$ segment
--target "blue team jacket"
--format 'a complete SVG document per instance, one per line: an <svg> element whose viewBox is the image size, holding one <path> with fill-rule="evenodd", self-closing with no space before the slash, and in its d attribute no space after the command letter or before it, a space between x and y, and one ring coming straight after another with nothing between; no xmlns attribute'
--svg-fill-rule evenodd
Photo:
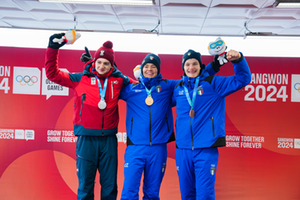
<svg viewBox="0 0 300 200"><path fill-rule="evenodd" d="M154 78L148 78L141 76L138 83L130 84L122 89L119 98L127 102L126 124L127 134L127 144L144 145L163 144L175 140L173 124L172 105L172 94L178 81L162 79L162 75L160 74ZM141 83L142 80L149 90L153 85L155 88L151 93L154 103L150 106L146 105L145 100L147 97L147 93L144 86Z"/></svg>
<svg viewBox="0 0 300 200"><path fill-rule="evenodd" d="M251 80L251 75L249 67L243 55L242 56L239 62L232 62L235 71L235 75L227 77L215 76L210 76L205 70L201 73L194 107L195 113L195 117L191 118L189 114L191 108L186 97L183 85L187 87L189 94L192 99L195 82L196 78L190 78L185 75L175 88L173 95L173 99L176 103L176 111L177 115L176 122L176 144L178 148L190 149L225 146L225 97L247 85Z"/></svg>

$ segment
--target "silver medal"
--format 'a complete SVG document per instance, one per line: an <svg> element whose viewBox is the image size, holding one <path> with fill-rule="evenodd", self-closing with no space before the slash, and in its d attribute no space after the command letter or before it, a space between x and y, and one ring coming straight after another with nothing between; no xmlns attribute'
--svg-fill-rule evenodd
<svg viewBox="0 0 300 200"><path fill-rule="evenodd" d="M101 100L98 104L99 109L103 110L104 109L106 108L106 102L103 100Z"/></svg>

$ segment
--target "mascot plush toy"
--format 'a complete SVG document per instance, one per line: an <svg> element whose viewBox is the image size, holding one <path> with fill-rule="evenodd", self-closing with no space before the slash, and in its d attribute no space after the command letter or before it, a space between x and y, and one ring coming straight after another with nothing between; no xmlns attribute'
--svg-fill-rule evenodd
<svg viewBox="0 0 300 200"><path fill-rule="evenodd" d="M215 56L218 55L217 61L218 60L220 64L221 66L229 61L226 59L226 52L227 47L224 41L219 37L214 41L209 43L208 48L208 50L210 54Z"/></svg>
<svg viewBox="0 0 300 200"><path fill-rule="evenodd" d="M54 38L53 41L54 43L58 43L60 44L64 42L65 40L66 44L72 44L78 39L81 37L81 34L76 32L74 29L69 29L71 30L67 31L63 37L59 39L58 38Z"/></svg>
<svg viewBox="0 0 300 200"><path fill-rule="evenodd" d="M137 80L138 80L139 77L141 73L141 70L140 65L137 65L133 70L134 75Z"/></svg>

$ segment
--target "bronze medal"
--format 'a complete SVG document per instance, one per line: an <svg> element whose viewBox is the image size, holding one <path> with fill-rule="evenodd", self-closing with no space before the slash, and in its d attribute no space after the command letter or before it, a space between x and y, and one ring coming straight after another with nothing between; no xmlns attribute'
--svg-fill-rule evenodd
<svg viewBox="0 0 300 200"><path fill-rule="evenodd" d="M195 114L195 113L194 109L191 109L189 113L190 117L193 118L194 118Z"/></svg>
<svg viewBox="0 0 300 200"><path fill-rule="evenodd" d="M152 97L150 96L149 96L145 99L145 103L149 106L151 106L153 103L154 102Z"/></svg>

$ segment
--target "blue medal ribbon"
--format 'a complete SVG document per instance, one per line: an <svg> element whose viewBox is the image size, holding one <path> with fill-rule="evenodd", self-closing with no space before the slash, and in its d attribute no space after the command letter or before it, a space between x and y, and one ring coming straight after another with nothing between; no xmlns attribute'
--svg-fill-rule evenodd
<svg viewBox="0 0 300 200"><path fill-rule="evenodd" d="M105 99L105 95L107 87L108 79L108 77L105 79L103 88L102 90L102 86L99 78L96 76L98 84L100 96L101 97L101 101L104 101Z"/></svg>
<svg viewBox="0 0 300 200"><path fill-rule="evenodd" d="M194 105L196 98L197 90L199 82L200 77L197 77L196 80L195 85L193 91L193 99L191 100L188 89L187 88L184 84L183 86L185 91L186 97L190 106L191 106L191 109L194 109Z"/></svg>
<svg viewBox="0 0 300 200"><path fill-rule="evenodd" d="M152 86L150 90L146 87L143 81L141 81L142 85L144 86L147 93L147 96L150 97L151 97L151 92L157 87L153 86Z"/></svg>

